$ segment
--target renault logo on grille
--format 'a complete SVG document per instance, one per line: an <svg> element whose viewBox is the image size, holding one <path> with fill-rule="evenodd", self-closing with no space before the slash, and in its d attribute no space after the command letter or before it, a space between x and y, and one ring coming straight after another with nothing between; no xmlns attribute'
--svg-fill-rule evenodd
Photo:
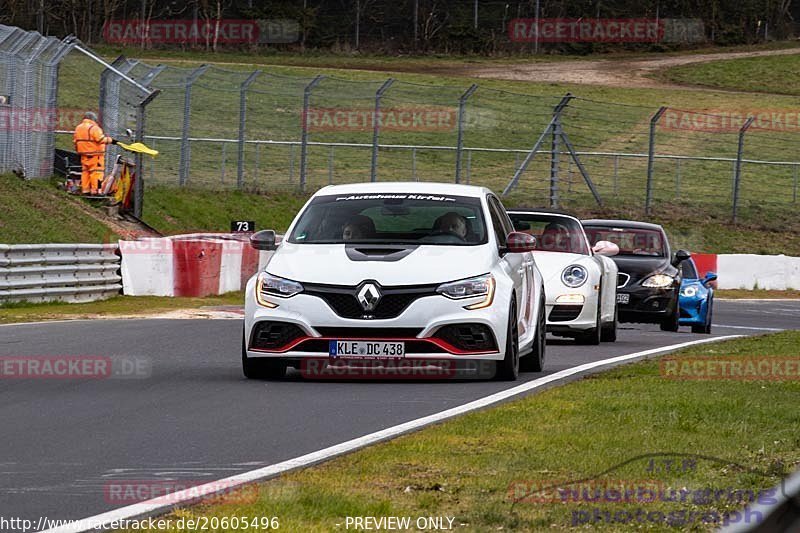
<svg viewBox="0 0 800 533"><path fill-rule="evenodd" d="M365 311L371 311L375 309L381 297L381 294L377 286L371 283L367 283L361 288L357 294L357 299L359 303Z"/></svg>

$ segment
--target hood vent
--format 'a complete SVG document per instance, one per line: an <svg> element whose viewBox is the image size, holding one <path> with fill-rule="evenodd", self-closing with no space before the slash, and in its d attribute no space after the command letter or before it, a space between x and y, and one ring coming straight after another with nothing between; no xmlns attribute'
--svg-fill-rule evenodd
<svg viewBox="0 0 800 533"><path fill-rule="evenodd" d="M418 247L417 245L402 246L372 245L346 245L345 250L349 259L353 261L380 261L391 262L398 261L406 257Z"/></svg>

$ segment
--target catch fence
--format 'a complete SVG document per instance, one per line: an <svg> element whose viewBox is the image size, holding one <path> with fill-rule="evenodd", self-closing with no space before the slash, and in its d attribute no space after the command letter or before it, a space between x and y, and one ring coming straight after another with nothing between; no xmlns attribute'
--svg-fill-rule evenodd
<svg viewBox="0 0 800 533"><path fill-rule="evenodd" d="M140 137L162 153L156 160L144 159L142 171L148 184L257 191L291 190L309 192L329 184L375 181L442 181L485 185L523 204L570 208L604 204L649 213L662 209L705 211L711 216L751 219L790 213L797 207L800 129L797 112L790 109L718 111L712 112L595 100L577 95L521 94L475 84L454 85L428 84L390 78L360 79L329 75L290 75L278 69L250 70L243 68L151 66L121 58L114 64L133 65L126 73L160 92L146 107L130 96L127 105L112 91L105 90L101 108L107 129L114 136L123 135L125 126L138 122ZM107 72L103 79L108 85L116 75Z"/></svg>

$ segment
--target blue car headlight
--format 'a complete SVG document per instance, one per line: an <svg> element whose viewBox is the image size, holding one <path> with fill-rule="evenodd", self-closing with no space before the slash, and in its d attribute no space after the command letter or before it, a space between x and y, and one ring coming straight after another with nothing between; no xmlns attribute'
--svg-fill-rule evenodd
<svg viewBox="0 0 800 533"><path fill-rule="evenodd" d="M687 286L682 289L680 295L689 298L695 297L697 295L698 291L697 287L690 285L688 286Z"/></svg>

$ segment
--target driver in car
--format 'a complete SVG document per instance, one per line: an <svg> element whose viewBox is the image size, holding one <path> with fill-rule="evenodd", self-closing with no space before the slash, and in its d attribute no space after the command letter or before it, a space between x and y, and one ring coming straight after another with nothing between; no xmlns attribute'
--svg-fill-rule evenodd
<svg viewBox="0 0 800 533"><path fill-rule="evenodd" d="M345 241L352 241L373 238L375 234L376 230L374 223L370 218L364 215L356 215L345 223L342 230L342 239Z"/></svg>
<svg viewBox="0 0 800 533"><path fill-rule="evenodd" d="M457 236L465 240L468 232L467 222L465 218L459 214L453 211L446 213L437 219L434 225L434 230L438 232L449 233Z"/></svg>

